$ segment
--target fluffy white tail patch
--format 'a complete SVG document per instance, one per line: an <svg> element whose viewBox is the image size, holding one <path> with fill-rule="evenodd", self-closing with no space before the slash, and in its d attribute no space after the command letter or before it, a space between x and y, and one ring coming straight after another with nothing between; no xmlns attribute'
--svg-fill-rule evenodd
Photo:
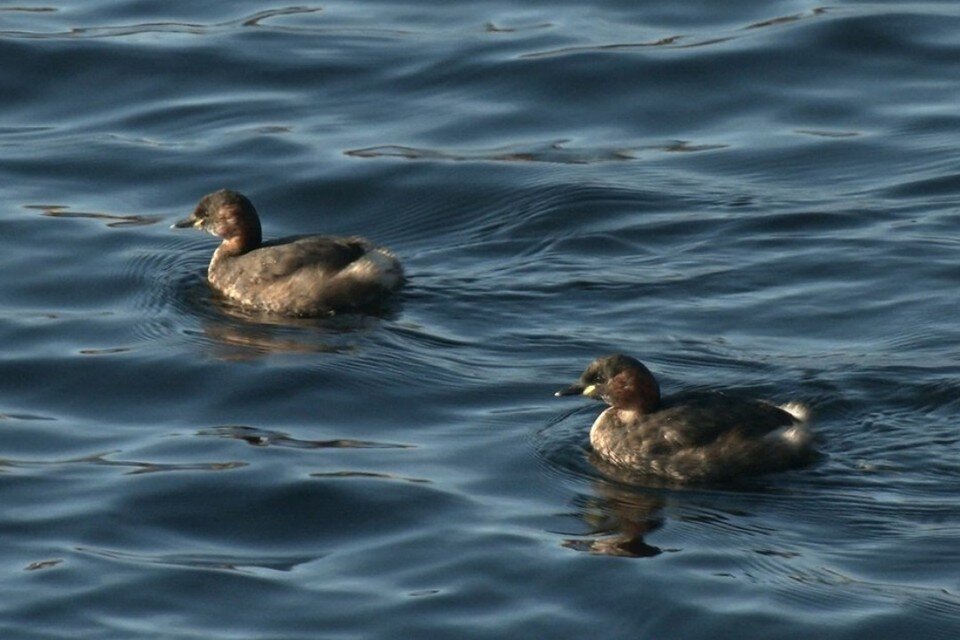
<svg viewBox="0 0 960 640"><path fill-rule="evenodd" d="M788 402L779 407L795 418L798 422L792 425L785 426L772 432L765 437L782 441L799 450L810 446L812 439L812 434L807 424L810 417L810 409L805 405L798 402Z"/></svg>
<svg viewBox="0 0 960 640"><path fill-rule="evenodd" d="M809 407L799 402L789 402L778 407L790 414L800 422L807 422L810 417L810 412Z"/></svg>
<svg viewBox="0 0 960 640"><path fill-rule="evenodd" d="M399 287L403 280L402 270L397 260L391 252L381 248L376 248L363 256L344 269L337 277L346 278L355 278L365 282L376 283L388 290L393 290Z"/></svg>

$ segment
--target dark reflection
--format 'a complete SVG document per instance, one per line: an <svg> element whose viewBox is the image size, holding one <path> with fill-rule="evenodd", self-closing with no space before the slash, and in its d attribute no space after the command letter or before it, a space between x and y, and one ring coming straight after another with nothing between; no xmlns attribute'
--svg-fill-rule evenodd
<svg viewBox="0 0 960 640"><path fill-rule="evenodd" d="M221 323L206 321L203 326L203 337L209 343L211 354L218 359L232 361L252 360L266 355L282 354L333 353L351 351L351 346L328 343L323 339L327 336L321 331L299 335L283 333L268 325L262 324L245 325L233 323Z"/></svg>
<svg viewBox="0 0 960 640"><path fill-rule="evenodd" d="M52 568L62 563L64 559L51 559L32 562L24 569L27 571L31 571L42 570Z"/></svg>
<svg viewBox="0 0 960 640"><path fill-rule="evenodd" d="M590 481L593 495L578 500L579 516L590 526L589 539L568 539L563 542L564 547L597 554L636 557L652 557L666 551L676 552L680 549L665 549L649 544L646 540L646 536L662 527L665 520L663 511L670 495L683 495L684 511L677 519L727 531L735 531L746 536L774 535L777 530L758 525L749 520L753 513L735 507L722 497L729 490L735 495L763 494L770 489L760 478L748 478L736 482L712 483L693 490L688 483L682 484L671 483L661 478L641 475L610 463L593 452L589 452L585 458L602 477L593 476ZM787 552L766 548L755 551L761 555L777 555L788 557ZM692 491L704 491L696 501L692 501ZM711 496L705 504L703 496Z"/></svg>
<svg viewBox="0 0 960 640"><path fill-rule="evenodd" d="M523 54L520 58L541 58L568 55L577 53L611 51L628 50L655 47L677 47L679 42L683 41L683 36L674 35L647 42L625 43L614 43L598 45L586 45L566 47L545 51Z"/></svg>
<svg viewBox="0 0 960 640"><path fill-rule="evenodd" d="M787 559L795 558L801 556L798 552L769 549L757 549L753 552L759 555L766 556L777 557Z"/></svg>
<svg viewBox="0 0 960 640"><path fill-rule="evenodd" d="M136 136L116 134L109 134L108 138L126 144L141 146L150 148L163 149L184 148L185 144L181 142L165 141L140 136Z"/></svg>
<svg viewBox="0 0 960 640"><path fill-rule="evenodd" d="M794 22L825 14L827 9L823 7L817 7L808 12L786 16L782 16L757 22L744 27L744 29L753 29L777 26Z"/></svg>
<svg viewBox="0 0 960 640"><path fill-rule="evenodd" d="M0 13L7 12L37 13L50 13L57 12L58 9L51 7L27 7L0 7Z"/></svg>
<svg viewBox="0 0 960 640"><path fill-rule="evenodd" d="M299 14L304 14L317 13L322 11L322 7L310 7L297 6L265 10L238 21L243 27L254 27L261 26L261 22L274 17Z"/></svg>
<svg viewBox="0 0 960 640"><path fill-rule="evenodd" d="M587 164L595 162L622 161L634 158L627 149L573 149L564 146L565 141L558 141L536 148L505 147L493 149L463 150L447 150L407 147L398 145L385 145L344 151L345 155L363 158L394 157L415 160L473 161L519 162L535 162L569 164Z"/></svg>
<svg viewBox="0 0 960 640"><path fill-rule="evenodd" d="M824 130L802 129L797 129L795 133L817 137L832 138L846 138L857 137L861 135L858 131L832 131Z"/></svg>
<svg viewBox="0 0 960 640"><path fill-rule="evenodd" d="M635 160L640 153L653 151L666 152L700 152L721 149L727 145L707 144L693 144L682 140L672 141L665 144L630 147L569 147L565 139L535 146L515 147L514 146L491 149L461 150L447 150L418 148L395 145L385 145L344 151L345 155L363 158L396 157L411 160L472 161L517 162L571 164L589 164L606 162Z"/></svg>
<svg viewBox="0 0 960 640"><path fill-rule="evenodd" d="M359 471L337 471L335 472L319 472L311 473L309 477L324 478L351 478L387 480L407 482L415 484L433 484L430 480L419 478L413 478L384 473Z"/></svg>
<svg viewBox="0 0 960 640"><path fill-rule="evenodd" d="M521 58L537 58L561 56L584 53L615 52L627 52L653 48L678 49L688 49L715 45L732 41L741 36L732 35L701 37L677 34L649 41L637 42L621 42L591 45L572 46L549 50L522 54ZM739 30L746 31L777 26L793 23L823 15L827 12L827 8L817 7L808 12L786 16L780 16L760 21L744 26Z"/></svg>
<svg viewBox="0 0 960 640"><path fill-rule="evenodd" d="M97 38L123 37L148 33L167 33L195 35L199 36L226 32L239 28L268 28L273 31L280 31L292 33L315 31L319 29L302 26L292 25L279 26L264 24L274 17L320 13L323 9L319 7L309 7L297 6L266 10L232 20L210 23L164 22L148 22L119 26L75 27L67 31L54 32L16 31L12 30L0 31L0 35L8 37L35 38L60 38L64 37ZM38 13L47 12L57 12L56 8L0 8L0 11L14 11Z"/></svg>
<svg viewBox="0 0 960 640"><path fill-rule="evenodd" d="M7 458L0 460L0 469L9 469L66 466L71 465L88 465L125 468L130 469L126 475L137 475L150 473L184 471L223 471L246 467L247 463L238 461L218 462L160 463L131 460L114 460L107 457L111 452L77 458L58 460L31 460Z"/></svg>
<svg viewBox="0 0 960 640"><path fill-rule="evenodd" d="M115 561L139 564L195 568L230 571L240 571L252 569L266 569L284 572L291 571L299 566L322 558L326 554L285 557L281 556L248 557L216 554L165 554L155 555L124 552L108 549L101 549L86 547L78 547L76 551Z"/></svg>
<svg viewBox="0 0 960 640"><path fill-rule="evenodd" d="M735 40L733 36L688 41L687 37L678 35L667 37L651 42L627 43L615 43L599 45L588 45L568 47L552 50L523 54L520 58L539 58L565 56L574 54L616 51L624 51L628 52L653 47L660 47L672 49L688 49L711 46Z"/></svg>
<svg viewBox="0 0 960 640"><path fill-rule="evenodd" d="M60 205L26 205L26 208L41 210L44 216L59 218L87 218L108 221L106 226L113 228L129 226L144 226L154 224L161 220L161 216L125 215L117 215L95 212L89 212L67 211L68 207Z"/></svg>
<svg viewBox="0 0 960 640"><path fill-rule="evenodd" d="M499 25L489 20L484 26L484 30L488 33L515 33L525 31L548 29L554 27L553 23L546 22L534 24L527 26L508 27Z"/></svg>
<svg viewBox="0 0 960 640"><path fill-rule="evenodd" d="M677 140L670 143L653 147L646 147L650 149L667 152L684 152L688 153L708 151L724 149L729 145L721 144L693 144L684 140Z"/></svg>
<svg viewBox="0 0 960 640"><path fill-rule="evenodd" d="M34 421L56 421L57 418L33 414L19 413L0 413L0 420Z"/></svg>
<svg viewBox="0 0 960 640"><path fill-rule="evenodd" d="M94 456L77 462L89 462L97 465L130 468L127 475L137 475L151 473L179 471L226 471L246 467L248 463L239 461L217 462L182 463L157 463L141 461L117 460L110 460L100 456Z"/></svg>
<svg viewBox="0 0 960 640"><path fill-rule="evenodd" d="M627 487L606 481L599 480L592 483L596 495L579 500L580 516L590 527L587 539L567 539L562 542L564 547L594 554L641 558L649 558L661 554L664 550L646 542L645 537L662 526L664 521L662 511L665 502L662 495L653 491Z"/></svg>
<svg viewBox="0 0 960 640"><path fill-rule="evenodd" d="M82 349L77 352L81 355L89 355L93 356L104 355L111 355L133 351L131 347L111 347L113 348L91 349Z"/></svg>
<svg viewBox="0 0 960 640"><path fill-rule="evenodd" d="M253 427L236 425L230 425L201 430L196 433L201 436L211 436L241 440L251 445L260 447L275 446L302 449L359 448L387 448L400 449L413 448L412 445L366 441L349 439L315 440L305 440L294 438L283 432L261 429Z"/></svg>

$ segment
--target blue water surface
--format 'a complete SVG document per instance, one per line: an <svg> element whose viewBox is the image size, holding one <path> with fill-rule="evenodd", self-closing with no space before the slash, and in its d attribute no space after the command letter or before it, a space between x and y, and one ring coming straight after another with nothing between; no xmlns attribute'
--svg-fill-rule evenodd
<svg viewBox="0 0 960 640"><path fill-rule="evenodd" d="M138 0L28 3L0 1L0 569L0 637L16 639L571 638L955 638L960 636L960 305L960 5L954 2L751 0L727 2L337 0L303 5ZM817 466L737 486L663 487L634 483L597 468L588 455L587 430L600 408L551 397L593 358L618 350L648 363L667 392L703 386L811 406L824 458ZM382 316L296 321L250 316L218 303L203 281L214 238L168 228L204 194L225 186L244 192L257 204L268 238L310 232L365 235L400 255L410 280L394 309Z"/></svg>

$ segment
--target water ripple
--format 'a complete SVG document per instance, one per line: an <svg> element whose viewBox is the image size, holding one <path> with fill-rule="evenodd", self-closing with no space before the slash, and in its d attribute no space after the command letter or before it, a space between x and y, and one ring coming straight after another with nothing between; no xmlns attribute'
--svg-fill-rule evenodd
<svg viewBox="0 0 960 640"><path fill-rule="evenodd" d="M77 547L76 551L82 554L87 554L119 562L140 565L153 565L194 569L205 569L235 572L264 569L281 572L290 572L302 565L322 559L325 554L310 556L251 556L192 553L158 554L141 554L109 549L86 547Z"/></svg>
<svg viewBox="0 0 960 640"><path fill-rule="evenodd" d="M263 24L271 19L282 16L315 14L323 11L321 7L293 6L262 11L242 17L226 21L209 23L163 22L151 22L117 26L73 27L65 31L32 31L0 30L0 38L47 39L71 38L84 39L119 38L145 34L180 34L201 36L233 31L239 28L268 28L294 32L299 31L310 31L310 28L285 26L279 27ZM20 11L35 13L56 13L58 9L48 8L20 9Z"/></svg>
<svg viewBox="0 0 960 640"><path fill-rule="evenodd" d="M23 469L80 465L90 465L131 469L127 474L135 475L164 472L197 471L226 471L245 467L248 463L236 461L218 462L163 463L129 460L118 460L107 457L113 452L109 452L62 460L48 460L0 458L0 468L17 469Z"/></svg>
<svg viewBox="0 0 960 640"><path fill-rule="evenodd" d="M706 47L730 42L744 36L731 34L722 36L712 35L700 35L696 36L676 34L644 42L628 42L572 46L543 51L526 53L519 57L524 58L540 58L566 56L584 53L621 52L641 51L647 49L692 49ZM739 28L740 32L781 26L808 20L826 14L827 8L818 7L804 13L782 16L758 21Z"/></svg>
<svg viewBox="0 0 960 640"><path fill-rule="evenodd" d="M566 139L530 147L513 146L508 148L454 151L417 148L394 145L385 145L344 151L345 155L363 158L396 157L411 160L480 161L501 162L538 162L564 164L589 164L637 159L639 153L647 151L678 152L702 152L727 148L725 144L694 144L687 141L675 141L667 144L617 148L597 149L576 148L568 147Z"/></svg>
<svg viewBox="0 0 960 640"><path fill-rule="evenodd" d="M305 440L294 438L285 433L238 425L211 428L199 431L197 435L241 440L251 445L259 447L275 446L299 449L352 449L356 448L401 449L413 448L412 445L376 442L350 439L315 440Z"/></svg>
<svg viewBox="0 0 960 640"><path fill-rule="evenodd" d="M61 205L24 205L28 209L37 209L42 211L42 215L55 218L83 218L109 221L105 225L112 228L120 227L153 225L161 221L161 216L129 215L120 215L103 213L70 211L69 207Z"/></svg>
<svg viewBox="0 0 960 640"><path fill-rule="evenodd" d="M955 638L959 627L954 557L960 529L958 261L957 154L958 7L949 0L849 3L825 8L814 2L518 3L357 2L264 4L89 0L0 7L0 345L0 490L1 636L22 638L431 637L683 637ZM665 487L619 473L591 455L587 434L600 405L566 405L550 395L597 354L629 352L654 365L666 391L713 387L812 405L824 459L814 467L733 486ZM395 249L411 276L395 310L380 316L297 321L253 315L218 298L204 282L215 239L165 229L204 193L231 184L254 197L268 237L314 231L363 235Z"/></svg>

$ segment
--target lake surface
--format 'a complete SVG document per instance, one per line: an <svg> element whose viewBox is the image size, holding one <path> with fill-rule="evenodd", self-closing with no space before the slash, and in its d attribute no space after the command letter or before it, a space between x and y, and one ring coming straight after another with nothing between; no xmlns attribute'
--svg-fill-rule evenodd
<svg viewBox="0 0 960 640"><path fill-rule="evenodd" d="M944 2L677 1L508 2L338 1L304 5L90 0L0 4L0 635L12 639L586 638L957 638L960 634L960 35L960 4ZM734 486L648 487L605 474L588 458L587 430L601 406L552 396L596 356L620 351L647 362L666 392L707 387L811 406L824 460L815 466ZM364 235L393 249L404 262L410 282L390 314L290 322L238 314L214 300L203 279L215 238L168 227L221 186L243 191L258 205L267 238L309 232Z"/></svg>

